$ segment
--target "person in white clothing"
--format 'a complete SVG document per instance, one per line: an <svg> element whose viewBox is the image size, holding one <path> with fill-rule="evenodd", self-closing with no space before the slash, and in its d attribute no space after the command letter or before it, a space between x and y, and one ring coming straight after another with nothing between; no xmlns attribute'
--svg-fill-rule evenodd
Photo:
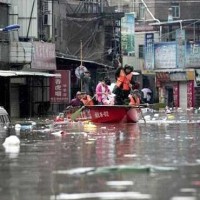
<svg viewBox="0 0 200 200"><path fill-rule="evenodd" d="M145 103L150 103L151 101L152 95L152 91L147 87L146 87L141 90L143 94L142 97L142 101Z"/></svg>

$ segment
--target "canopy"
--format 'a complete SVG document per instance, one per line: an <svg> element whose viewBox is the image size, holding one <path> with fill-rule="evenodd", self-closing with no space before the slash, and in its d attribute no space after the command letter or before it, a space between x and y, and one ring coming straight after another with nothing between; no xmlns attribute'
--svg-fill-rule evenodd
<svg viewBox="0 0 200 200"><path fill-rule="evenodd" d="M26 71L21 71L5 70L0 70L0 76L3 77L9 77L24 76L36 76L51 77L61 77L61 75L59 74L52 74L44 72L40 72Z"/></svg>

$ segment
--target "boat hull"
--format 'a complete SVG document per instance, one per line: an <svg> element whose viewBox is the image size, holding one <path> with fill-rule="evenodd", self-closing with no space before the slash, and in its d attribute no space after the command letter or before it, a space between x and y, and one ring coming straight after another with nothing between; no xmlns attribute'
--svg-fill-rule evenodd
<svg viewBox="0 0 200 200"><path fill-rule="evenodd" d="M87 108L90 112L91 117L91 121L95 123L136 123L139 119L139 109L134 107L129 106L125 106L113 105L114 106L108 105L95 105L93 106L86 106L86 110Z"/></svg>

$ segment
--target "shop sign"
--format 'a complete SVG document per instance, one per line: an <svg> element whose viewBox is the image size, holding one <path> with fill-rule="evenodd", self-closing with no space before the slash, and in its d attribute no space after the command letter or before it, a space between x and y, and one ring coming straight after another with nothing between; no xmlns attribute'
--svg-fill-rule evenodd
<svg viewBox="0 0 200 200"><path fill-rule="evenodd" d="M170 80L173 81L187 81L187 76L185 71L183 72L170 72Z"/></svg>
<svg viewBox="0 0 200 200"><path fill-rule="evenodd" d="M70 71L58 70L55 72L62 75L59 77L52 77L50 80L50 102L53 103L69 103L70 99L71 99L70 94L71 92Z"/></svg>
<svg viewBox="0 0 200 200"><path fill-rule="evenodd" d="M142 74L149 75L155 75L155 71L153 70L142 70Z"/></svg>
<svg viewBox="0 0 200 200"><path fill-rule="evenodd" d="M33 57L32 59L31 68L35 69L52 70L56 70L56 63L55 48L55 44L51 43L41 42L33 42Z"/></svg>
<svg viewBox="0 0 200 200"><path fill-rule="evenodd" d="M176 68L176 42L166 42L162 43L154 44L155 48L155 68L158 69L165 69Z"/></svg>
<svg viewBox="0 0 200 200"><path fill-rule="evenodd" d="M192 43L187 43L186 48L186 66L192 68L199 68L200 66L200 61L199 63L200 57L200 42L194 42L196 43L190 42Z"/></svg>

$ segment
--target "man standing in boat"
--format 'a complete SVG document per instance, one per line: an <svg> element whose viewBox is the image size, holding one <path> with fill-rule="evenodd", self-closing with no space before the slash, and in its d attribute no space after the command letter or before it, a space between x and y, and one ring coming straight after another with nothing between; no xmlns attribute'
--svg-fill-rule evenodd
<svg viewBox="0 0 200 200"><path fill-rule="evenodd" d="M134 80L133 71L133 67L129 65L125 65L123 69L123 67L118 67L115 73L116 83L115 87L113 91L113 92L116 96L115 97L115 104L117 105L121 105L128 104L129 100L128 96L129 96L131 90L136 83Z"/></svg>

